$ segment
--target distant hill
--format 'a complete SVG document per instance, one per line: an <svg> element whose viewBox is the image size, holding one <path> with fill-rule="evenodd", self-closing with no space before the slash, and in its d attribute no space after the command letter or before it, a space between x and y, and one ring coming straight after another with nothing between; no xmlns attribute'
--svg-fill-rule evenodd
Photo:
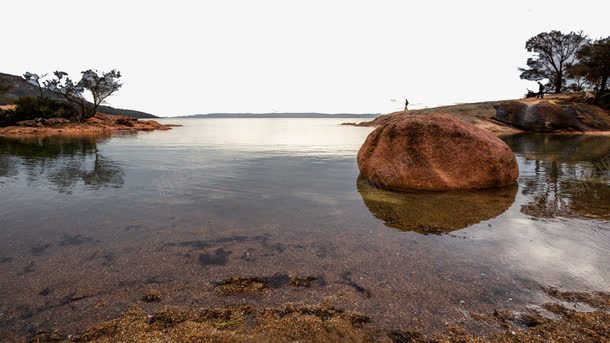
<svg viewBox="0 0 610 343"><path fill-rule="evenodd" d="M114 115L128 115L137 118L158 118L160 117L144 112L135 110L115 108L110 106L102 105L98 106L98 111L104 113Z"/></svg>
<svg viewBox="0 0 610 343"><path fill-rule="evenodd" d="M20 97L27 96L39 96L39 88L27 82L20 76L2 73L0 73L0 82L4 81L12 85L14 87L8 93L0 97L0 106L12 104ZM119 109L104 105L100 105L99 111L105 113L113 115L127 115L139 118L158 118L157 116L147 113L139 111L126 109ZM58 96L46 90L42 94L51 98L55 98Z"/></svg>
<svg viewBox="0 0 610 343"><path fill-rule="evenodd" d="M174 117L175 118L247 118L374 118L380 114L364 114L342 113L335 113L331 114L321 113L314 113L301 112L297 113L213 113Z"/></svg>

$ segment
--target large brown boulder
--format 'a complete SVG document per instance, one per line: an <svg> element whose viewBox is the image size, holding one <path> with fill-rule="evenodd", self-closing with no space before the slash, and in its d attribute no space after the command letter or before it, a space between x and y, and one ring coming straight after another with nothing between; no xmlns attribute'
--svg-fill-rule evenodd
<svg viewBox="0 0 610 343"><path fill-rule="evenodd" d="M570 131L585 131L610 130L610 116L608 112L602 108L597 106L584 103L571 102L565 103L553 101L540 101L512 100L501 102L495 105L496 114L494 119L501 122L526 131L543 132Z"/></svg>
<svg viewBox="0 0 610 343"><path fill-rule="evenodd" d="M503 141L487 131L476 127L447 114L434 113L423 115L405 115L399 120L392 121L374 130L368 137L358 153L358 165L362 176L380 188L394 190L424 190L439 191L461 189L480 189L498 187L514 184L518 176L518 166L513 152Z"/></svg>

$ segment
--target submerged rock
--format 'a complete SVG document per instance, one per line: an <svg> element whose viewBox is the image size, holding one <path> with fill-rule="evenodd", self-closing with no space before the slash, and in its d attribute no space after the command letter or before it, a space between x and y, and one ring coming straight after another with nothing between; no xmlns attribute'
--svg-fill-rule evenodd
<svg viewBox="0 0 610 343"><path fill-rule="evenodd" d="M394 120L374 130L368 137L358 153L358 165L362 176L366 178L380 188L394 190L423 190L440 191L460 189L480 189L498 187L514 184L518 176L518 166L513 152L503 141L487 131L476 127L447 114L436 113L424 115L405 115L399 120Z"/></svg>
<svg viewBox="0 0 610 343"><path fill-rule="evenodd" d="M605 110L600 107L584 103L565 103L554 101L511 100L498 103L494 106L496 110L495 120L515 127L526 131L543 132L570 131L603 131L610 130L610 114Z"/></svg>
<svg viewBox="0 0 610 343"><path fill-rule="evenodd" d="M384 222L386 226L404 231L411 231L426 234L441 234L464 228L482 221L494 218L505 212L514 202L518 187L514 185L505 187L482 190L459 191L449 192L436 192L416 191L405 193L401 193L379 189L375 187L363 177L358 177L357 188L366 206L373 215Z"/></svg>

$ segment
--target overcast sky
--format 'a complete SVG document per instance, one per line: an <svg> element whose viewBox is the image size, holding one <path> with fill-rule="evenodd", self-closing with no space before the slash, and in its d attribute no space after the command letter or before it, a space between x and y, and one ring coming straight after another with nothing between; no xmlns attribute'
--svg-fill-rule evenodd
<svg viewBox="0 0 610 343"><path fill-rule="evenodd" d="M418 5L410 1L162 1L85 1L11 0L2 2L0 72L19 74L29 71L42 73L59 69L77 75L81 70L92 68L103 70L118 69L122 72L124 85L118 94L108 99L112 106L142 110L164 116L214 112L322 112L383 113L400 109L406 96L414 108L456 103L521 97L527 87L535 89L535 83L520 80L517 68L526 62L525 40L539 32L557 29L564 31L581 30L593 37L608 35L609 1L420 1Z"/></svg>

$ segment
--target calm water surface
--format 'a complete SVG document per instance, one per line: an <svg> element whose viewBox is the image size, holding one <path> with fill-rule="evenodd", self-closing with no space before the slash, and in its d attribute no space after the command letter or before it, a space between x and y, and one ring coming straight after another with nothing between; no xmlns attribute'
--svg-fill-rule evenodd
<svg viewBox="0 0 610 343"><path fill-rule="evenodd" d="M337 125L350 119L185 119L165 121L185 125L174 130L107 137L0 140L0 339L10 342L53 327L69 334L120 314L129 304L138 303L150 311L160 306L216 306L239 303L273 306L289 302L326 303L366 313L379 327L419 329L428 332L443 329L446 322L471 323L470 313L488 313L501 306L519 310L548 301L541 288L554 286L565 290L610 291L610 137L582 136L518 135L504 138L517 155L521 174L516 187L477 192L399 194L375 189L359 177L354 155L371 129ZM319 277L311 288L295 288L279 285L266 295L221 296L213 290L216 283L228 277L279 276L290 274ZM152 287L161 291L162 302L147 305L140 301L143 293Z"/></svg>

